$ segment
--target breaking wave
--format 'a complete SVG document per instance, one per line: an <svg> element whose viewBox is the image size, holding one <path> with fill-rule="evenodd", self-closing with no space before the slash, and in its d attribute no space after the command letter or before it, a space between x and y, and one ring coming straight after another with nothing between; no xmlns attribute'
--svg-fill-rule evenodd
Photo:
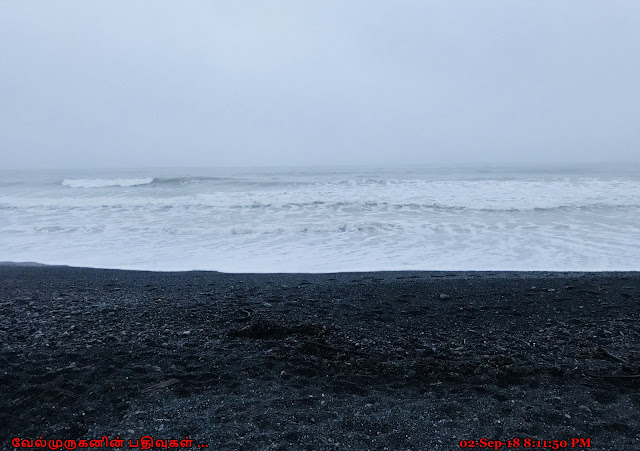
<svg viewBox="0 0 640 451"><path fill-rule="evenodd" d="M151 184L154 180L153 178L143 178L139 179L64 179L61 184L73 188L99 188L120 186L121 187L126 187Z"/></svg>

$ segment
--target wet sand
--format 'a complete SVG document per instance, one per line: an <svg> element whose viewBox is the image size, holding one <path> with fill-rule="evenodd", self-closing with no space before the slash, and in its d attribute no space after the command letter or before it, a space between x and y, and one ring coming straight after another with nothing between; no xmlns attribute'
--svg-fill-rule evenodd
<svg viewBox="0 0 640 451"><path fill-rule="evenodd" d="M553 440L567 440L567 448L578 449L588 441L594 450L640 450L640 273L397 272L321 274L226 274L211 272L159 273L56 267L0 266L0 449L11 449L12 438L87 439L118 436L127 442L145 436L164 439L190 439L211 449L460 449L460 440L520 440L520 450L527 438L552 450Z"/></svg>

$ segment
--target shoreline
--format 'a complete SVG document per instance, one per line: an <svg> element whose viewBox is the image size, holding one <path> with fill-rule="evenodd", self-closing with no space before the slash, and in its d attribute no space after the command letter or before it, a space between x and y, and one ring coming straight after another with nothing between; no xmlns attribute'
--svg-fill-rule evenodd
<svg viewBox="0 0 640 451"><path fill-rule="evenodd" d="M544 440L591 439L591 449L640 450L640 351L640 272L395 271L383 272L246 274L197 271L159 272L48 266L4 265L0 264L0 329L2 381L8 389L0 410L0 447L8 447L12 437L70 439L110 437L130 440L146 435L161 438L191 439L215 449L459 449L459 440L510 440L517 437Z"/></svg>
<svg viewBox="0 0 640 451"><path fill-rule="evenodd" d="M640 274L640 269L522 269L461 269L383 269L335 270L299 271L229 271L214 269L171 269L163 270L148 268L133 269L129 268L83 266L70 264L53 264L30 261L0 261L0 267L35 267L58 268L67 268L79 270L104 271L117 271L139 273L177 274L190 273L210 273L230 275L300 275L325 275L348 274L377 274L394 273L437 274L446 273L458 275L473 274L518 274L522 275L549 274L575 275L586 274Z"/></svg>

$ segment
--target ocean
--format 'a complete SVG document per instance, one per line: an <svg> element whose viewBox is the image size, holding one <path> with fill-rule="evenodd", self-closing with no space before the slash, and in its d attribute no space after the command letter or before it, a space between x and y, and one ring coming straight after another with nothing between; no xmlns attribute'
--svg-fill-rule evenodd
<svg viewBox="0 0 640 451"><path fill-rule="evenodd" d="M0 171L0 261L24 262L105 268L170 271L179 270L212 270L228 272L317 272L396 270L519 270L570 271L640 270L640 172L638 167L601 165L559 168L529 167L494 167L312 168L279 168L10 171Z"/></svg>

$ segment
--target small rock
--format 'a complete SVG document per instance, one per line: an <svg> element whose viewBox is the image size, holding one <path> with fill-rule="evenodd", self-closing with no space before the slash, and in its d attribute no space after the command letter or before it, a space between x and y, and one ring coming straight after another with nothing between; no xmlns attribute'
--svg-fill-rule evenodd
<svg viewBox="0 0 640 451"><path fill-rule="evenodd" d="M550 288L546 291L550 292L554 292L557 291L553 288Z"/></svg>
<svg viewBox="0 0 640 451"><path fill-rule="evenodd" d="M439 298L441 299L439 300L447 300L451 298L449 295L442 293L444 294L440 294Z"/></svg>

